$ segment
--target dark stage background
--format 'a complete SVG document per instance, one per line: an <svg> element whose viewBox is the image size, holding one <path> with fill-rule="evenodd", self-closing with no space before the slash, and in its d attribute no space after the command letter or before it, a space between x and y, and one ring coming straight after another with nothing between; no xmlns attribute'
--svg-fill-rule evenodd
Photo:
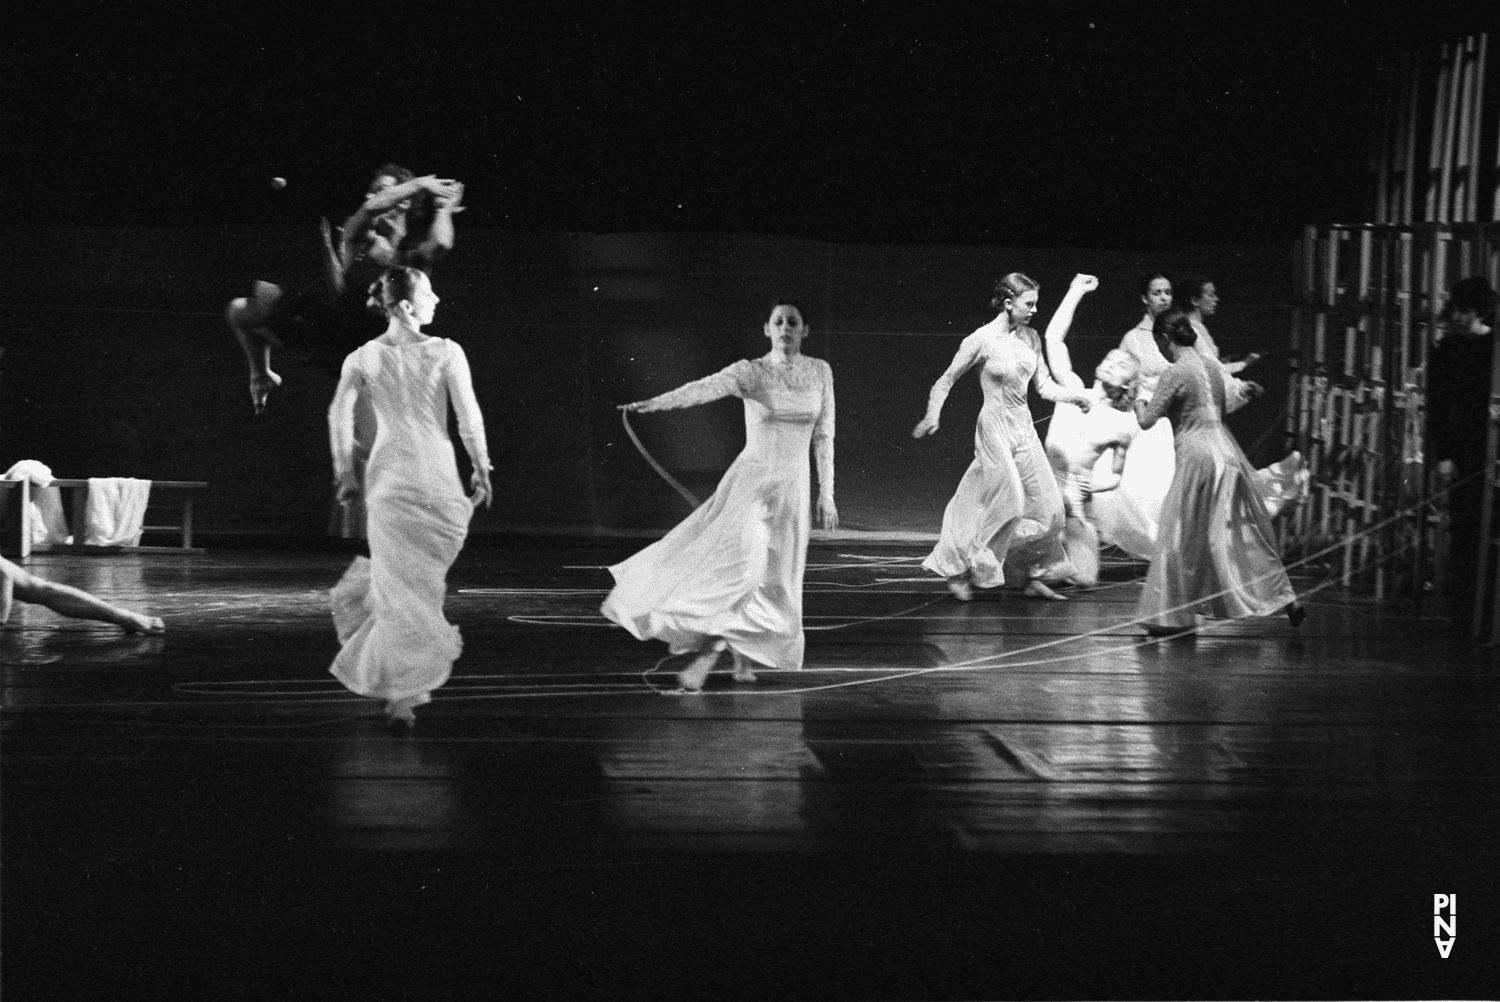
<svg viewBox="0 0 1500 1002"><path fill-rule="evenodd" d="M766 349L761 329L770 296L791 295L804 304L814 333L804 347L834 366L838 404L837 483L841 515L847 529L936 532L945 503L970 459L980 391L972 373L951 394L939 435L919 443L908 435L962 336L994 316L987 303L997 275L1022 268L1043 284L1039 331L1077 270L1098 274L1103 287L1083 301L1070 336L1075 365L1085 375L1141 316L1137 279L1147 271L1212 274L1225 303L1211 328L1225 353L1262 352L1266 357L1250 372L1269 392L1231 419L1241 441L1260 463L1280 457L1293 265L1289 242L1157 251L870 245L729 234L554 234L466 228L434 282L443 300L431 332L458 340L469 354L496 464L497 503L475 521L475 532L550 530L579 533L659 530L677 522L689 509L633 449L613 405L658 393ZM251 414L242 357L219 314L254 274L311 288L317 257L313 227L82 227L6 227L0 240L34 251L11 272L25 299L15 304L0 391L0 469L22 459L40 459L62 477L119 476L209 481L197 523L206 542L225 535L315 536L328 526L331 474L325 416L334 378L283 352L276 360L286 382L259 419ZM649 451L703 497L743 444L742 404L729 400L686 411L636 416L633 423ZM1038 419L1052 406L1033 399Z"/></svg>

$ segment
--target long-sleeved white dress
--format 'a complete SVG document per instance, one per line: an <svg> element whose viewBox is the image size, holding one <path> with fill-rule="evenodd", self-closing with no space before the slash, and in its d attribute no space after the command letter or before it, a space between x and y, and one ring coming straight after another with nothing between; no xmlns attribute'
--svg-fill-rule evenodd
<svg viewBox="0 0 1500 1002"><path fill-rule="evenodd" d="M822 493L832 494L835 409L831 366L824 360L798 355L790 366L765 358L739 361L715 374L652 399L664 409L691 406L730 396L743 398L747 444L723 476L714 494L662 539L609 569L617 582L602 607L602 613L640 639L664 640L674 654L698 650L717 637L749 659L774 668L799 669L803 664L802 588L810 526L809 443L814 450Z"/></svg>
<svg viewBox="0 0 1500 1002"><path fill-rule="evenodd" d="M462 648L459 632L443 615L447 573L464 544L473 507L460 482L453 445L447 431L448 404L451 399L461 435L475 461L488 463L483 424L463 348L449 339L431 338L401 346L374 339L350 354L344 364L345 378L356 377L359 393L367 395L379 422L364 474L370 558L358 557L332 591L333 619L342 648L329 670L351 691L365 696L422 703L446 681ZM353 421L330 427L336 472L348 470L353 462Z"/></svg>
<svg viewBox="0 0 1500 1002"><path fill-rule="evenodd" d="M966 337L948 371L932 388L927 413L930 418L938 415L954 378L977 363L984 399L975 429L975 457L946 508L939 541L922 566L948 579L966 573L975 586L987 588L1005 585L1008 575L1017 586L1031 579L1051 581L1069 578L1075 572L1061 545L1065 522L1063 500L1027 404L1027 384L1032 382L1043 399L1056 402L1072 395L1051 377L1042 352L1040 336L1029 326L1006 332L993 321Z"/></svg>

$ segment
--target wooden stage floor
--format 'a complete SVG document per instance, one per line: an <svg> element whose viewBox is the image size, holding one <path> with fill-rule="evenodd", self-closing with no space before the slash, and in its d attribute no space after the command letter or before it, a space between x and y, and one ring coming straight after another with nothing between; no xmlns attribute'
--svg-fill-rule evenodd
<svg viewBox="0 0 1500 1002"><path fill-rule="evenodd" d="M1496 652L1445 632L1441 622L1301 577L1311 613L1300 631L1281 618L1216 625L1194 638L1151 641L1130 625L1142 566L1112 565L1104 586L1057 604L991 594L961 605L918 566L923 547L816 542L808 560L806 670L764 673L753 687L716 674L701 697L671 696L673 662L597 615L610 579L604 568L634 545L476 539L452 572L447 615L463 629L465 653L409 738L387 734L377 705L348 695L326 671L336 649L325 594L349 559L339 554L221 550L193 558L36 556L27 568L166 618L167 636L142 639L19 604L0 640L3 680L4 975L8 998L294 998L461 997L758 998L1495 997L1500 907L1496 838L1500 705ZM1451 957L1440 959L1431 935L1433 893L1459 893L1466 919Z"/></svg>

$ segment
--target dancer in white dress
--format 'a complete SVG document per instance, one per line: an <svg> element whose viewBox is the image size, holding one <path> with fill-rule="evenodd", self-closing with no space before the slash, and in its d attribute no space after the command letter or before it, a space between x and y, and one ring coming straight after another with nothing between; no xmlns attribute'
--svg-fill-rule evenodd
<svg viewBox="0 0 1500 1002"><path fill-rule="evenodd" d="M1189 631L1196 625L1196 613L1222 618L1265 616L1284 609L1293 625L1300 625L1306 613L1299 605L1274 543L1270 518L1250 464L1224 425L1225 387L1217 368L1192 348L1196 337L1186 312L1173 308L1157 318L1158 347L1173 363L1161 376L1153 399L1135 404L1141 427L1149 428L1165 415L1173 421L1177 466L1163 508L1157 546L1136 611L1148 633L1160 635Z"/></svg>
<svg viewBox="0 0 1500 1002"><path fill-rule="evenodd" d="M456 342L423 334L421 327L431 322L438 299L425 274L413 268L392 268L377 283L377 299L389 317L387 331L348 356L328 417L338 497L348 503L363 493L368 513L370 558L358 557L332 591L333 618L342 648L330 670L352 692L384 700L393 727L413 727L415 707L430 701L430 692L445 683L461 650L460 632L443 617L447 573L463 545L474 508L491 500L490 468L482 416L473 389L466 355ZM354 419L356 399L367 395L379 423L361 485L354 469ZM472 498L463 491L446 425L450 400L457 418L460 435L473 465Z"/></svg>
<svg viewBox="0 0 1500 1002"><path fill-rule="evenodd" d="M1081 297L1099 287L1097 277L1077 274L1048 325L1044 338L1048 362L1054 379L1068 389L1087 393L1094 403L1087 413L1069 401L1056 403L1045 442L1046 451L1063 498L1067 519L1064 540L1065 550L1076 571L1073 581L1090 588L1099 581L1099 534L1095 524L1094 508L1102 496L1119 488L1132 444L1141 432L1132 408L1137 365L1132 355L1120 349L1111 350L1097 368L1095 384L1087 389L1074 369L1065 340ZM1137 538L1133 541L1149 554L1155 526L1138 510L1129 521Z"/></svg>
<svg viewBox="0 0 1500 1002"><path fill-rule="evenodd" d="M1132 446L1118 489L1094 505L1094 514L1101 539L1140 559L1150 559L1161 507L1175 467L1171 423L1163 417L1149 430L1142 430ZM1153 333L1154 319L1172 305L1172 283L1162 274L1152 274L1141 278L1141 299L1146 309L1141 321L1123 336L1120 347L1134 358L1138 365L1135 399L1150 401L1158 380L1170 364L1158 349Z"/></svg>
<svg viewBox="0 0 1500 1002"><path fill-rule="evenodd" d="M832 370L826 361L801 355L800 347L808 332L799 306L785 300L776 303L763 329L772 346L767 356L735 363L720 372L645 401L622 405L621 410L640 413L699 405L732 395L743 399L747 443L707 501L659 541L610 569L616 583L601 612L639 639L665 640L673 654L699 653L678 677L681 693L698 693L723 650L732 651L735 681L754 682L753 662L779 669L800 669L803 663L802 588L810 526L809 443L816 461L819 489L816 505L819 524L826 529L837 528L833 472L835 411Z"/></svg>
<svg viewBox="0 0 1500 1002"><path fill-rule="evenodd" d="M1018 271L999 279L992 303L1000 315L965 338L951 364L930 390L927 414L911 433L919 439L939 430L941 409L954 382L970 368L979 365L984 401L976 426L974 459L945 510L940 539L922 566L944 577L951 592L963 602L972 599L972 587L989 588L1024 581L1025 595L1054 599L1063 598L1047 585L1072 578L1075 572L1061 546L1065 522L1063 502L1027 405L1027 383L1033 383L1044 400L1072 402L1086 412L1094 401L1087 393L1065 388L1050 377L1040 337L1027 323L1035 313L1039 291L1037 283Z"/></svg>

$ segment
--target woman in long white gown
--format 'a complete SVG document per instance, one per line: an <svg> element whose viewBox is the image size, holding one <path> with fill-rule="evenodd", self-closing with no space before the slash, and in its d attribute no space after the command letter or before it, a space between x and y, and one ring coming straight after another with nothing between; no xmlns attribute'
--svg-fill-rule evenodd
<svg viewBox="0 0 1500 1002"><path fill-rule="evenodd" d="M694 406L734 395L743 400L747 443L708 500L660 540L610 569L616 583L601 612L639 639L665 640L673 654L697 652L695 660L678 677L681 693L699 692L722 651L732 651L735 681L754 682L753 663L780 669L803 667L802 587L812 515L808 451L811 444L818 475L817 517L823 529L837 528L833 471L835 412L832 370L826 361L801 354L801 345L808 332L799 306L778 300L763 330L772 347L765 357L739 361L717 373L655 397L621 406L622 410L641 413Z"/></svg>
<svg viewBox="0 0 1500 1002"><path fill-rule="evenodd" d="M1065 340L1081 297L1099 287L1096 276L1077 274L1048 325L1044 337L1047 358L1054 380L1068 389L1087 393L1094 403L1086 413L1071 402L1056 403L1044 445L1065 504L1066 520L1064 547L1075 571L1074 582L1089 588L1099 583L1099 536L1095 513L1103 499L1119 489L1134 443L1141 433L1132 408L1138 367L1132 354L1117 348L1108 353L1097 368L1095 385L1087 388L1075 370ZM1117 523L1128 524L1137 538L1132 541L1149 552L1155 524L1128 499L1114 508ZM1124 511L1132 511L1130 518L1120 517Z"/></svg>
<svg viewBox="0 0 1500 1002"><path fill-rule="evenodd" d="M368 512L369 558L357 557L332 592L333 619L342 648L329 670L353 693L383 699L393 727L413 727L415 707L430 701L430 693L446 681L461 650L459 631L443 615L446 575L464 543L473 509L491 500L490 468L483 422L464 351L456 342L423 334L421 327L431 322L438 299L424 273L412 268L391 268L372 289L389 318L386 332L347 356L328 418L338 497L346 504L363 494ZM361 485L354 468L355 402L363 395L372 405L378 424ZM473 468L471 498L463 489L446 423L450 400Z"/></svg>
<svg viewBox="0 0 1500 1002"><path fill-rule="evenodd" d="M1164 416L1172 421L1176 459L1174 475L1163 506L1156 551L1137 608L1137 615L1149 633L1161 635L1188 631L1196 625L1196 613L1224 619L1269 615L1284 609L1295 627L1306 614L1299 605L1276 548L1271 523L1254 471L1223 422L1226 389L1220 373L1193 347L1196 336L1186 312L1172 308L1156 321L1158 347L1172 363L1160 376L1153 399L1135 404L1140 426L1148 429Z"/></svg>
<svg viewBox="0 0 1500 1002"><path fill-rule="evenodd" d="M1037 309L1038 283L1015 271L999 279L992 303L999 316L965 337L950 365L931 388L926 415L911 433L919 439L939 430L941 409L955 380L978 364L984 401L975 430L975 457L946 508L939 541L922 566L944 577L955 597L968 602L973 587L990 588L1022 581L1028 596L1059 599L1048 583L1071 579L1075 572L1062 547L1065 518L1063 502L1027 405L1027 385L1032 382L1044 400L1072 402L1085 411L1093 404L1088 394L1063 387L1051 378L1038 334L1027 324Z"/></svg>

